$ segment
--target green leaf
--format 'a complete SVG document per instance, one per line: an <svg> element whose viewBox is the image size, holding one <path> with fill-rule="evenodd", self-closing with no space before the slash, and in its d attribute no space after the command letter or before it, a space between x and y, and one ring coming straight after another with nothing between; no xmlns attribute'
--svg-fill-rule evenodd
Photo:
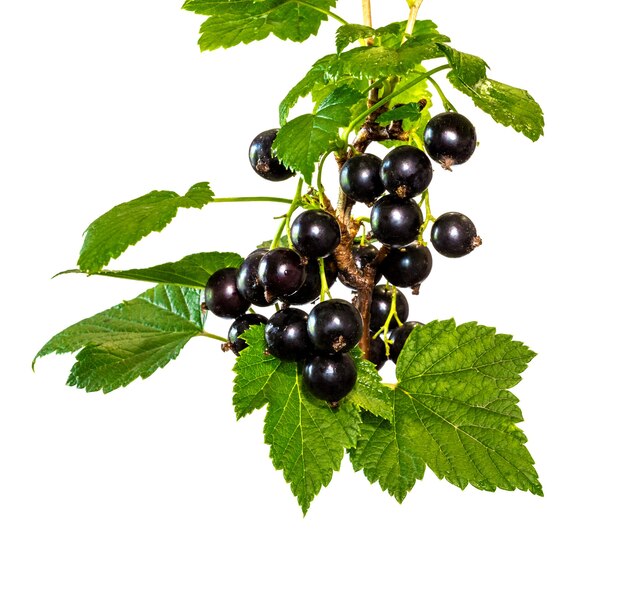
<svg viewBox="0 0 626 591"><path fill-rule="evenodd" d="M444 44L437 44L443 52L452 68L457 78L464 83L471 86L486 78L486 72L488 68L487 63L482 58L469 54L458 51Z"/></svg>
<svg viewBox="0 0 626 591"><path fill-rule="evenodd" d="M199 44L201 50L211 50L232 47L242 43L246 44L255 41L264 39L272 34L280 39L301 42L318 32L321 22L327 19L327 12L336 5L335 0L308 0L304 2L296 0L187 0L182 8L210 17L201 25Z"/></svg>
<svg viewBox="0 0 626 591"><path fill-rule="evenodd" d="M235 408L238 418L268 403L264 432L266 441L270 446L270 456L275 467L282 471L305 514L317 493L330 482L334 471L339 470L345 449L355 446L361 420L359 412L353 404L342 404L339 409L333 411L327 404L315 398L303 388L300 368L297 363L284 361L265 354L264 330L262 326L254 326L246 332L244 337L250 346L243 350L235 365Z"/></svg>
<svg viewBox="0 0 626 591"><path fill-rule="evenodd" d="M116 206L90 224L85 233L85 237L78 261L79 270L89 273L95 273L121 254L130 246L135 244L142 238L155 231L161 231L176 215L179 208L201 208L213 200L214 195L207 183L199 183L190 188L186 195L182 197L171 191L155 191L133 200Z"/></svg>
<svg viewBox="0 0 626 591"><path fill-rule="evenodd" d="M353 464L357 470L362 468L370 481L379 481L382 487L401 501L420 476L420 466L423 461L438 476L462 488L470 484L480 489L492 491L498 488L528 490L537 495L543 495L532 457L524 446L526 438L516 424L522 420L516 397L507 390L520 382L520 375L534 355L524 344L515 341L508 335L496 334L495 329L471 323L456 326L453 320L432 322L412 332L399 357L397 367L398 385L393 395L394 419L391 428L374 420L365 420L357 447L353 455Z"/></svg>
<svg viewBox="0 0 626 591"><path fill-rule="evenodd" d="M386 125L394 121L406 119L416 121L421 117L422 107L416 102L410 102L412 103L405 104L392 110L386 112L377 117L377 124Z"/></svg>
<svg viewBox="0 0 626 591"><path fill-rule="evenodd" d="M102 270L90 274L103 276L174 285L195 288L204 288L209 277L219 269L227 267L239 267L243 261L242 257L236 253L222 252L208 252L189 255L175 262L165 263L151 267L142 269L116 270ZM61 272L59 275L70 273L83 273L78 269Z"/></svg>
<svg viewBox="0 0 626 591"><path fill-rule="evenodd" d="M360 94L351 88L343 86L337 89L321 102L315 114L302 115L286 123L279 131L273 144L273 149L284 165L301 173L307 183L311 184L313 173L317 162L322 154L337 147L340 143L339 129L346 126L350 123L353 104L361 98Z"/></svg>
<svg viewBox="0 0 626 591"><path fill-rule="evenodd" d="M375 30L371 27L358 24L349 24L341 26L337 29L335 38L337 51L339 53L343 51L349 44L359 40L371 37L375 34Z"/></svg>
<svg viewBox="0 0 626 591"><path fill-rule="evenodd" d="M202 319L199 290L166 285L159 285L132 299L72 325L56 335L38 352L33 363L40 357L53 353L70 353L79 351L67 381L68 385L76 386L89 392L101 390L105 393L127 385L138 377L146 378L171 360L176 358L183 347L191 338L202 333Z"/></svg>
<svg viewBox="0 0 626 591"><path fill-rule="evenodd" d="M346 402L351 403L363 410L368 411L374 415L388 420L392 420L392 409L390 399L391 389L383 384L379 373L375 366L369 361L363 359L360 349L356 348L352 350L351 354L355 361L357 368L357 381L355 386L346 398Z"/></svg>

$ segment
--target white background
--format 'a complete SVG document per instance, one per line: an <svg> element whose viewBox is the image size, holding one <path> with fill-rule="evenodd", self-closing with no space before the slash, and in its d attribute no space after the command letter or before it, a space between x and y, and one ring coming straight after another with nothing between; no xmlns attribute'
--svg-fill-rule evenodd
<svg viewBox="0 0 626 591"><path fill-rule="evenodd" d="M497 125L450 89L449 98L476 123L481 144L472 160L450 174L438 170L430 189L435 213L460 209L475 221L485 245L463 260L438 257L420 296L412 301L412 319L476 320L524 341L539 353L514 391L521 400L529 443L546 493L543 499L527 493L461 491L427 473L401 506L345 463L304 519L281 474L272 467L262 435L262 412L237 422L231 407L231 361L209 339L192 340L174 364L107 396L64 387L72 356L44 358L33 375L29 361L48 338L71 323L140 293L147 285L94 277L52 275L75 264L85 226L108 208L157 188L184 192L193 183L208 179L219 196L292 195L294 183L269 184L250 171L246 149L255 133L277 125L277 103L318 57L331 51L335 23L326 24L320 37L302 45L268 42L202 55L195 44L201 17L182 11L173 0L54 1L2 2L0 13L0 170L2 265L0 365L0 588L7 591L60 589L72 590L329 589L624 589L624 466L624 320L623 316L624 148L621 25L613 3L476 0L425 1L420 16L434 19L456 48L486 58L493 78L530 90L546 111L546 136L536 143ZM147 238L114 263L119 268L157 264L203 250L235 250L245 254L274 231L273 217L285 211L279 203L250 206L216 204L201 211L183 211L163 233ZM375 25L404 18L403 0L373 1ZM336 10L351 21L361 18L357 0L342 0ZM223 333L229 323L212 319L210 328Z"/></svg>

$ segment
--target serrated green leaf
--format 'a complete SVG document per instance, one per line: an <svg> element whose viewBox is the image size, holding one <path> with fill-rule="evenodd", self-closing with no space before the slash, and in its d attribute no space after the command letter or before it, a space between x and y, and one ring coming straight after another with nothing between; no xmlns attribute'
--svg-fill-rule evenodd
<svg viewBox="0 0 626 591"><path fill-rule="evenodd" d="M151 267L142 269L116 270L103 270L90 274L95 275L165 284L176 285L181 287L204 288L209 277L219 269L227 267L239 267L244 259L236 253L222 252L207 252L189 255L175 262L165 263ZM58 275L70 273L84 273L78 269L63 272Z"/></svg>
<svg viewBox="0 0 626 591"><path fill-rule="evenodd" d="M201 208L213 200L214 195L207 183L198 183L190 188L185 197L171 191L153 191L143 196L116 206L90 224L85 233L84 241L77 264L80 270L89 273L95 273L103 269L111 260L116 258L128 248L152 232L159 231L166 227L175 216L180 208Z"/></svg>
<svg viewBox="0 0 626 591"><path fill-rule="evenodd" d="M390 399L391 389L383 384L380 374L374 365L370 362L362 358L361 352L358 348L354 348L351 353L357 367L357 381L355 386L345 400L352 404L367 412L390 421L392 417L392 410Z"/></svg>
<svg viewBox="0 0 626 591"><path fill-rule="evenodd" d="M432 322L413 331L399 357L397 367L398 385L393 395L394 417L392 430L370 421L363 426L353 461L357 469L363 468L370 481L378 480L384 488L401 501L419 477L419 470L407 468L412 460L417 467L422 460L438 476L462 488L470 484L480 489L493 491L497 488L528 490L537 495L543 495L532 457L524 446L526 438L516 424L522 420L516 397L507 390L520 381L520 375L534 355L526 346L507 335L496 334L495 329L471 323L456 326L453 320ZM386 458L381 457L385 441L392 447Z"/></svg>
<svg viewBox="0 0 626 591"><path fill-rule="evenodd" d="M242 43L246 44L255 41L264 39L272 34L280 39L301 42L318 32L321 22L327 20L327 12L336 5L335 0L309 0L305 3L297 0L187 0L182 8L210 17L201 26L199 44L201 50L211 50L232 47Z"/></svg>
<svg viewBox="0 0 626 591"><path fill-rule="evenodd" d="M235 363L235 395L233 399L237 416L242 416L268 403L264 432L266 441L270 446L270 456L275 467L282 471L305 514L314 498L323 486L328 486L334 471L339 469L345 449L355 446L361 420L359 411L351 404L342 404L339 409L333 410L325 403L311 396L303 387L300 369L298 363L283 361L265 353L264 327L255 325L243 334L248 344Z"/></svg>
<svg viewBox="0 0 626 591"><path fill-rule="evenodd" d="M375 32L373 28L365 25L357 24L349 24L341 26L337 29L335 37L337 52L339 53L343 51L350 43L373 36Z"/></svg>
<svg viewBox="0 0 626 591"><path fill-rule="evenodd" d="M458 79L464 83L471 86L486 78L487 74L488 65L482 58L469 54L458 51L444 44L437 44L443 52Z"/></svg>
<svg viewBox="0 0 626 591"><path fill-rule="evenodd" d="M408 119L416 121L420 118L422 109L421 105L416 102L411 102L386 112L377 117L377 123L384 125L401 120Z"/></svg>
<svg viewBox="0 0 626 591"><path fill-rule="evenodd" d="M273 144L274 151L284 165L301 173L307 183L311 184L313 173L317 162L322 154L337 147L340 143L339 129L350 124L353 105L361 98L359 93L350 87L343 86L333 91L319 106L315 113L302 115L286 123L279 131Z"/></svg>
<svg viewBox="0 0 626 591"><path fill-rule="evenodd" d="M448 74L448 78L453 86L471 98L476 106L491 116L496 122L506 126L510 126L533 141L537 140L543 135L544 121L542 109L528 92L491 79L486 78L473 85L465 84L453 71Z"/></svg>
<svg viewBox="0 0 626 591"><path fill-rule="evenodd" d="M101 390L105 393L127 385L138 377L146 378L171 360L176 358L183 347L191 338L202 333L202 321L199 290L166 285L160 285L145 292L136 298L120 304L70 326L56 335L38 352L33 363L40 357L53 353L71 353L79 351L67 383L84 389L89 392Z"/></svg>

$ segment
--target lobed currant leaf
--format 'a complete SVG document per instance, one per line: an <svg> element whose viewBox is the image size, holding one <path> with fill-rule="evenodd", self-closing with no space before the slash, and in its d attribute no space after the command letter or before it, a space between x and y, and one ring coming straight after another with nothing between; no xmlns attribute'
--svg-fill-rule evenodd
<svg viewBox="0 0 626 591"><path fill-rule="evenodd" d="M160 231L167 226L176 215L179 208L201 208L213 201L214 195L207 182L193 185L183 197L172 191L153 191L143 196L116 206L92 222L87 229L77 265L82 272L95 273L103 269L111 260L116 258L128 248L152 232Z"/></svg>
<svg viewBox="0 0 626 591"><path fill-rule="evenodd" d="M340 53L350 44L356 41L372 37L375 33L375 29L369 26L358 24L349 24L341 26L337 29L335 37L337 52Z"/></svg>
<svg viewBox="0 0 626 591"><path fill-rule="evenodd" d="M388 421L392 420L392 409L390 399L391 389L382 383L382 379L374 364L363 358L359 349L355 348L350 353L355 361L357 369L357 381L355 386L346 399L345 401L353 404L362 410L367 411L373 415L387 420Z"/></svg>
<svg viewBox="0 0 626 591"><path fill-rule="evenodd" d="M176 358L185 344L193 337L202 334L202 319L199 290L167 285L159 285L136 297L70 326L50 339L37 354L32 364L40 357L53 353L72 353L77 351L76 360L68 378L67 384L90 391L101 390L105 393L127 385L138 377L146 378L159 368Z"/></svg>

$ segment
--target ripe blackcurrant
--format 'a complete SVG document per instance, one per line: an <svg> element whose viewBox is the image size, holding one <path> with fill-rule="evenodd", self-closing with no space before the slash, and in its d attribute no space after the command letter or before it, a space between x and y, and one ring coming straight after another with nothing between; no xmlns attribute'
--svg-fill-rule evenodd
<svg viewBox="0 0 626 591"><path fill-rule="evenodd" d="M277 129L270 129L259 134L254 138L249 148L249 156L250 164L257 174L266 179L272 181L282 181L294 176L294 172L284 166L272 153L272 145L279 130Z"/></svg>
<svg viewBox="0 0 626 591"><path fill-rule="evenodd" d="M295 251L288 248L279 247L269 251L262 257L259 263L258 270L259 278L264 286L266 299L269 301L273 298L292 294L298 290L303 284L306 278L306 271L305 266L299 254Z"/></svg>
<svg viewBox="0 0 626 591"><path fill-rule="evenodd" d="M264 248L260 248L249 254L239 268L237 275L236 282L238 291L248 300L254 305L263 307L270 305L275 300L267 301L265 295L265 287L259 278L258 269L261 258L270 250Z"/></svg>
<svg viewBox="0 0 626 591"><path fill-rule="evenodd" d="M291 304L300 305L312 302L320 297L321 287L321 278L318 259L309 259L305 268L306 276L304 283L297 291L292 294L280 297L282 300ZM324 270L328 287L330 288L337 279L338 271L336 262L333 257L326 257L324 260Z"/></svg>
<svg viewBox="0 0 626 591"><path fill-rule="evenodd" d="M280 359L289 360L301 360L314 351L307 332L307 323L308 315L301 309L290 307L280 310L271 316L265 327L265 339L269 353Z"/></svg>
<svg viewBox="0 0 626 591"><path fill-rule="evenodd" d="M382 272L386 279L392 284L398 287L412 287L418 285L427 278L431 271L432 267L432 255L429 249L425 246L412 244L400 249L391 249L381 265Z"/></svg>
<svg viewBox="0 0 626 591"><path fill-rule="evenodd" d="M450 170L452 165L462 164L468 160L474 152L477 142L476 131L473 125L465 116L455 112L446 112L433 116L426 126L424 133L424 142L425 148L430 157L440 163L444 169Z"/></svg>
<svg viewBox="0 0 626 591"><path fill-rule="evenodd" d="M352 247L352 254L356 267L361 271L377 257L379 251L374 245L370 244L364 245L356 245ZM355 288L356 286L350 284L349 279L340 272L339 277L340 282L350 288ZM374 282L378 283L382 277L382 273L379 266L375 273L375 278Z"/></svg>
<svg viewBox="0 0 626 591"><path fill-rule="evenodd" d="M397 363L398 358L409 336L416 326L422 326L422 323L414 321L410 321L405 323L400 327L393 330L390 335L390 338L393 342L390 348L390 358L395 363Z"/></svg>
<svg viewBox="0 0 626 591"><path fill-rule="evenodd" d="M380 176L381 159L377 156L373 154L361 154L348 159L343 165L341 169L339 178L341 188L346 195L356 201L363 202L368 204L372 202L385 191Z"/></svg>
<svg viewBox="0 0 626 591"><path fill-rule="evenodd" d="M329 213L322 210L307 210L298 215L291 227L291 237L295 249L303 256L313 258L322 258L328 256L340 243L341 233L338 221Z"/></svg>
<svg viewBox="0 0 626 591"><path fill-rule="evenodd" d="M466 255L483 242L477 234L476 226L468 217L461 213L455 212L447 212L438 217L431 230L431 241L434 248L441 254L447 257L456 258Z"/></svg>
<svg viewBox="0 0 626 591"><path fill-rule="evenodd" d="M212 274L208 280L205 289L205 304L208 310L220 317L227 318L236 318L246 311L251 304L237 289L237 268L228 267L219 270Z"/></svg>
<svg viewBox="0 0 626 591"><path fill-rule="evenodd" d="M310 339L316 349L324 353L338 353L346 351L354 347L360 340L363 329L363 324L361 316L357 308L347 301L339 299L331 299L319 303L313 307L309 315L307 326Z"/></svg>
<svg viewBox="0 0 626 591"><path fill-rule="evenodd" d="M383 327L391 309L394 288L380 285L375 287L372 293L372 298L370 310L370 328L372 332L376 332ZM396 313L401 323L407 320L409 312L409 307L407 299L403 293L398 289L396 289ZM394 315L390 322L389 328L392 329L398 326L397 320Z"/></svg>
<svg viewBox="0 0 626 591"><path fill-rule="evenodd" d="M410 198L422 193L429 185L433 176L432 164L424 152L417 148L409 145L402 145L393 149L383 158L380 171L381 180L386 190L402 198Z"/></svg>
<svg viewBox="0 0 626 591"><path fill-rule="evenodd" d="M228 332L228 341L230 344L230 348L237 356L245 348L248 346L247 342L241 337L242 333L249 329L252 325L265 324L269 321L265 316L254 313L246 313L237 317L231 325Z"/></svg>
<svg viewBox="0 0 626 591"><path fill-rule="evenodd" d="M356 383L357 373L355 362L349 354L342 353L328 356L315 356L305 362L303 370L303 381L312 394L316 397L331 403L336 403L347 395L352 389Z"/></svg>
<svg viewBox="0 0 626 591"><path fill-rule="evenodd" d="M381 369L387 360L386 350L384 342L382 338L379 336L374 339L370 339L369 361L374 364L377 370Z"/></svg>
<svg viewBox="0 0 626 591"><path fill-rule="evenodd" d="M371 226L373 235L382 243L394 247L401 247L411 243L416 239L423 221L423 215L417 203L412 199L405 199L392 195L385 195L376 201L371 210Z"/></svg>

